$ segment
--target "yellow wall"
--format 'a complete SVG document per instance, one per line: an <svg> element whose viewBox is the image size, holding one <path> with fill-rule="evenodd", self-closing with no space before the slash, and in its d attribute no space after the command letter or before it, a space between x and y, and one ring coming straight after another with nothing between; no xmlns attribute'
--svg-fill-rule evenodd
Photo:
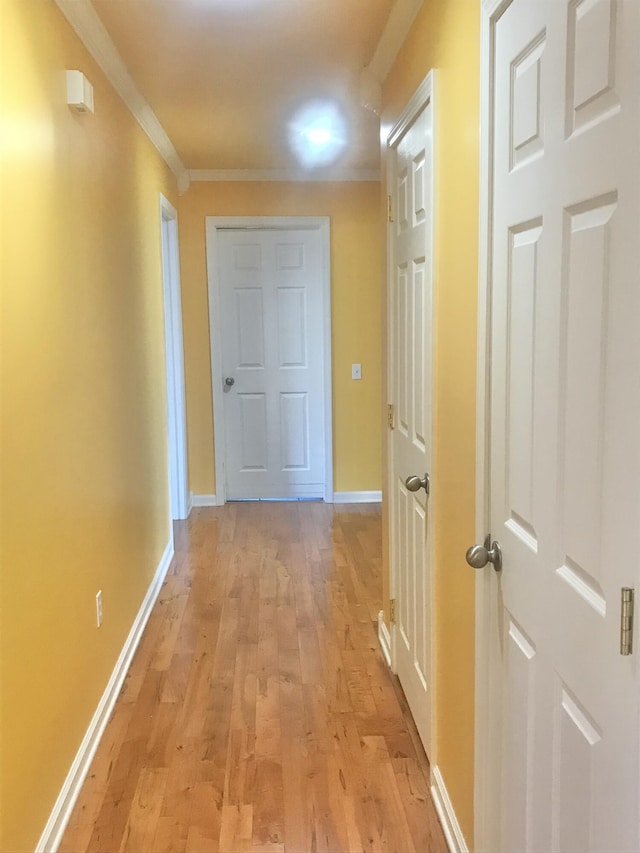
<svg viewBox="0 0 640 853"><path fill-rule="evenodd" d="M465 550L474 540L476 336L478 261L479 93L480 3L476 0L426 0L383 88L383 126L389 128L395 124L407 101L432 67L437 69L436 96L436 238L435 321L436 347L435 376L434 469L437 477L433 485L435 524L436 760L468 844L473 844L474 655L474 572L465 564Z"/></svg>
<svg viewBox="0 0 640 853"><path fill-rule="evenodd" d="M2 0L1 187L3 218L1 233L1 398L2 546L0 567L2 643L2 759L0 848L9 852L34 849L167 543L168 521L159 192L176 202L173 177L50 0ZM65 105L65 69L83 69L95 87L96 115L77 117ZM95 626L95 594L100 588L104 596L104 627Z"/></svg>
<svg viewBox="0 0 640 853"><path fill-rule="evenodd" d="M215 475L205 238L205 216L330 216L331 230L334 483L335 491L376 490L381 489L381 381L381 289L380 278L381 250L378 219L379 183L261 183L240 182L234 183L194 183L180 200L179 217L187 405L190 489L196 494L215 494ZM363 380L351 380L351 363L363 364Z"/></svg>

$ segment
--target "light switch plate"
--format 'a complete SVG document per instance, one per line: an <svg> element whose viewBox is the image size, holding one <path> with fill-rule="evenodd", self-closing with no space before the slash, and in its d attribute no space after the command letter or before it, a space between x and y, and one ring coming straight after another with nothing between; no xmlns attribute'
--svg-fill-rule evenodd
<svg viewBox="0 0 640 853"><path fill-rule="evenodd" d="M352 364L352 380L360 380L362 377L362 364Z"/></svg>

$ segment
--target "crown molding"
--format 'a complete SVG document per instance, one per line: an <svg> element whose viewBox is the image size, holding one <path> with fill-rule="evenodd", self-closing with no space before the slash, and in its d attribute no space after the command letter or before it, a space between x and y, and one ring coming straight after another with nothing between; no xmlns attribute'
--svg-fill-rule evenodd
<svg viewBox="0 0 640 853"><path fill-rule="evenodd" d="M172 142L155 114L135 83L109 35L89 0L54 0L62 13L133 115L176 177L179 193L185 192L189 186L189 174L181 160Z"/></svg>
<svg viewBox="0 0 640 853"><path fill-rule="evenodd" d="M335 170L319 173L297 170L247 170L190 170L188 174L191 182L380 182L380 174L378 170L353 169L349 170Z"/></svg>
<svg viewBox="0 0 640 853"><path fill-rule="evenodd" d="M413 23L423 3L423 0L397 0L391 11L384 30L379 41L372 59L365 70L380 83L384 82Z"/></svg>

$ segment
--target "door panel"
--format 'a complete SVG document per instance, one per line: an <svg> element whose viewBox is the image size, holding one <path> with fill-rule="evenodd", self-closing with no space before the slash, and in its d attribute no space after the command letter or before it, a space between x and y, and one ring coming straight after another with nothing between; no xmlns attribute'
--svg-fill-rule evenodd
<svg viewBox="0 0 640 853"><path fill-rule="evenodd" d="M260 471L267 471L267 427L266 398L264 394L253 394L239 393L238 398L240 419L238 435L241 439L242 457L241 472Z"/></svg>
<svg viewBox="0 0 640 853"><path fill-rule="evenodd" d="M501 713L501 850L638 850L638 679L634 660L619 655L620 589L637 586L638 519L640 515L640 388L629 367L640 363L640 344L634 328L639 315L640 146L640 5L634 0L513 0L494 21L491 224L491 534L503 544L503 571L495 587L499 617L494 627L501 639L493 662L501 689L495 694Z"/></svg>
<svg viewBox="0 0 640 853"><path fill-rule="evenodd" d="M286 392L280 394L281 455L283 470L307 470L309 466L310 449L309 445L308 394L304 392Z"/></svg>
<svg viewBox="0 0 640 853"><path fill-rule="evenodd" d="M305 288L295 287L281 287L277 288L278 312L278 332L279 364L280 368L305 368L307 364L306 321L308 315L306 305Z"/></svg>
<svg viewBox="0 0 640 853"><path fill-rule="evenodd" d="M264 369L265 365L264 342L264 331L265 321L262 289L251 287L236 287L234 291L236 304L236 309L234 317L235 333L238 343L238 355L236 369L257 368Z"/></svg>

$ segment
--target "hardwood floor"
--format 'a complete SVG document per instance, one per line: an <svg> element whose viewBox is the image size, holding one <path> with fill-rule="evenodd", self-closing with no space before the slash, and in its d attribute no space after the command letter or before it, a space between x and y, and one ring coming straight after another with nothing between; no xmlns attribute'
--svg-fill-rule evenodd
<svg viewBox="0 0 640 853"><path fill-rule="evenodd" d="M60 847L61 853L88 851L183 851L187 853L257 851L305 853L309 851L446 851L446 844L429 795L428 766L402 693L379 653L375 622L381 603L379 510L374 506L333 506L320 503L232 503L220 508L193 510L189 520L176 525L176 555Z"/></svg>

